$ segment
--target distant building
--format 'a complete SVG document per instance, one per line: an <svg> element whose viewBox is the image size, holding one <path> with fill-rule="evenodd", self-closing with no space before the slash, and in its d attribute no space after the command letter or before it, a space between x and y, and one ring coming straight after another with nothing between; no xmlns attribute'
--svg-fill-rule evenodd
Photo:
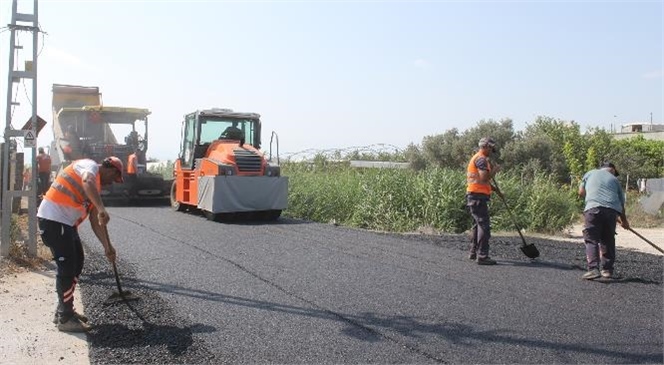
<svg viewBox="0 0 664 365"><path fill-rule="evenodd" d="M637 122L638 123L631 123L622 125L619 131L613 134L614 138L619 139L625 139L633 137L638 135L642 135L645 139L658 140L664 141L664 124L641 123Z"/></svg>

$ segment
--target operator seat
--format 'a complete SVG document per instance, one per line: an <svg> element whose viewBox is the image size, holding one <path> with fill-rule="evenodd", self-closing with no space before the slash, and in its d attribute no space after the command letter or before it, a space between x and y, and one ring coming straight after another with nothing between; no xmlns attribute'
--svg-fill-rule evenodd
<svg viewBox="0 0 664 365"><path fill-rule="evenodd" d="M223 131L219 137L219 139L237 140L241 140L243 136L243 131L238 128L233 126L229 126Z"/></svg>

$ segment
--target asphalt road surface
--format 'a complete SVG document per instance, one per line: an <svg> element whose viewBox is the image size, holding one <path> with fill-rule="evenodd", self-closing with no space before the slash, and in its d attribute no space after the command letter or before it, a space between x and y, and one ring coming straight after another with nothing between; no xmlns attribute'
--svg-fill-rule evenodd
<svg viewBox="0 0 664 365"><path fill-rule="evenodd" d="M86 245L86 266L81 280L85 310L97 326L88 335L91 363L499 363L663 363L662 257L634 252L619 252L616 268L621 280L588 282L580 279L584 269L583 245L545 240L533 240L543 257L532 262L519 251L519 236L493 238L492 256L500 262L495 266L479 266L466 258L466 237L458 235L432 236L390 235L283 218L274 223L230 224L211 222L199 215L174 212L167 207L111 208L110 237L119 254L118 268L123 288L140 297L136 302L107 302L107 297L117 291L112 271L87 223L82 226L81 236Z"/></svg>

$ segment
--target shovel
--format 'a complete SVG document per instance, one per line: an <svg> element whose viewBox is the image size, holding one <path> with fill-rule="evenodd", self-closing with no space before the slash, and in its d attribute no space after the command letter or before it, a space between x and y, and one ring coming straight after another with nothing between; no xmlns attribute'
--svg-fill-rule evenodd
<svg viewBox="0 0 664 365"><path fill-rule="evenodd" d="M634 230L630 227L629 230L650 245L660 252L664 254L664 250L656 245Z"/></svg>
<svg viewBox="0 0 664 365"><path fill-rule="evenodd" d="M105 302L107 304L111 304L120 301L130 301L137 300L140 298L128 291L123 291L120 281L115 261L113 261L112 266L113 270L118 291L113 293L108 298ZM110 240L107 228L106 226L103 226L104 233L106 237L108 243L110 244Z"/></svg>
<svg viewBox="0 0 664 365"><path fill-rule="evenodd" d="M504 204L506 209L507 209L520 237L522 241L521 250L528 258L534 259L540 256L540 254L538 250L534 244L528 244L525 239L517 222L514 215L508 205L506 200L504 196L500 190L498 185L495 179L491 179L495 188L497 194Z"/></svg>

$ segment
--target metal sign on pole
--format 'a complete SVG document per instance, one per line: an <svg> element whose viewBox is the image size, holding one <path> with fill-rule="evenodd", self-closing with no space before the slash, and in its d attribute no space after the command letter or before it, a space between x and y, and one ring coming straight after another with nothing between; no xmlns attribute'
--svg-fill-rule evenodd
<svg viewBox="0 0 664 365"><path fill-rule="evenodd" d="M24 147L27 148L35 148L36 146L36 138L32 130L26 130L28 131L24 131Z"/></svg>
<svg viewBox="0 0 664 365"><path fill-rule="evenodd" d="M7 256L11 245L10 238L12 207L12 203L15 197L28 196L28 252L35 256L37 251L36 242L36 190L37 174L33 172L30 190L21 192L10 191L9 179L11 142L11 137L24 137L25 147L32 147L32 168L35 172L36 162L36 141L38 120L37 113L37 69L39 25L38 18L38 1L34 0L33 13L19 13L17 0L12 1L12 17L11 22L7 27L10 31L10 40L8 70L6 124L4 131L4 139L2 177L1 233L0 248L0 256ZM31 100L32 108L31 127L26 131L14 131L12 125L12 108L18 104L13 101L13 89L14 83L19 83L23 79L32 79L32 96ZM16 45L16 31L32 31L32 61L25 61L25 70L15 70L15 52L23 47Z"/></svg>

